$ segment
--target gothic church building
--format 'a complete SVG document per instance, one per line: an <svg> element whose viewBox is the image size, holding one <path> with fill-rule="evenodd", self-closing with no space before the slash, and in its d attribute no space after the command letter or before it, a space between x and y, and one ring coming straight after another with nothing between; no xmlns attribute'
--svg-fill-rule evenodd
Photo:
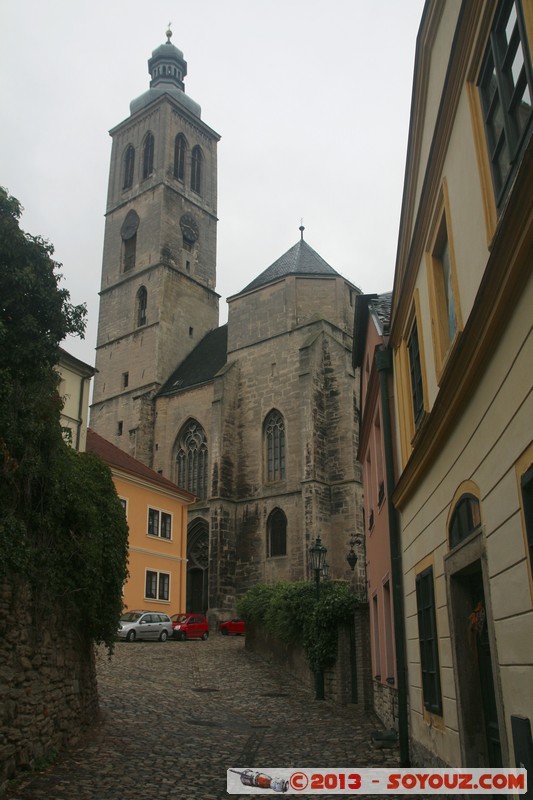
<svg viewBox="0 0 533 800"><path fill-rule="evenodd" d="M360 467L356 461L358 404L351 354L356 289L305 242L303 227L298 242L229 300L227 325L219 326L219 297L216 292L217 176L217 133L202 120L200 107L183 90L187 66L181 51L169 39L155 50L149 60L150 88L130 104L130 116L111 130L112 149L106 217L94 393L90 425L97 433L195 495L198 501L190 507L188 532L187 611L208 611L212 623L234 612L237 598L256 582L309 579L308 549L319 534L328 550L329 577L354 579L345 558L350 538L363 530ZM364 571L362 552L358 566Z"/></svg>

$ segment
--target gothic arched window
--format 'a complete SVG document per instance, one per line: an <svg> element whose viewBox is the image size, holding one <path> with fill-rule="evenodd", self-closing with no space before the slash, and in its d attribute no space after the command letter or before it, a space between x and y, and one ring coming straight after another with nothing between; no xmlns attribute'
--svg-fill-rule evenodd
<svg viewBox="0 0 533 800"><path fill-rule="evenodd" d="M146 323L147 299L147 291L145 287L141 286L137 292L136 303L136 319L137 327L143 327Z"/></svg>
<svg viewBox="0 0 533 800"><path fill-rule="evenodd" d="M285 556L287 552L287 521L286 516L281 509L277 508L270 513L267 522L267 557Z"/></svg>
<svg viewBox="0 0 533 800"><path fill-rule="evenodd" d="M153 173L154 165L154 136L150 131L145 138L143 146L143 169L142 176L144 180Z"/></svg>
<svg viewBox="0 0 533 800"><path fill-rule="evenodd" d="M285 478L285 426L283 417L278 410L272 410L265 421L264 432L266 443L266 477L269 482L280 480Z"/></svg>
<svg viewBox="0 0 533 800"><path fill-rule="evenodd" d="M174 177L183 181L185 173L185 159L187 146L185 136L180 133L175 137L174 160Z"/></svg>
<svg viewBox="0 0 533 800"><path fill-rule="evenodd" d="M133 182L135 158L135 148L130 144L125 151L123 170L123 189L125 190L131 188Z"/></svg>
<svg viewBox="0 0 533 800"><path fill-rule="evenodd" d="M204 429L196 420L190 419L183 427L178 437L176 452L176 484L195 495L200 499L205 499L207 494L208 456L207 441Z"/></svg>
<svg viewBox="0 0 533 800"><path fill-rule="evenodd" d="M470 493L461 496L456 504L451 517L449 525L449 541L450 547L454 547L480 526L481 522L479 499Z"/></svg>
<svg viewBox="0 0 533 800"><path fill-rule="evenodd" d="M201 195L202 177L202 164L203 158L201 148L197 145L192 149L191 170L191 189Z"/></svg>

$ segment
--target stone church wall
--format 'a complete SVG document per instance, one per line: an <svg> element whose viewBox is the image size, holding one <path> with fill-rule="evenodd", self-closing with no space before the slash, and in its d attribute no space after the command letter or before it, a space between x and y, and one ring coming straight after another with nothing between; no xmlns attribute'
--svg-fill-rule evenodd
<svg viewBox="0 0 533 800"><path fill-rule="evenodd" d="M95 722L98 714L98 701L93 646L80 632L70 628L60 613L47 615L36 608L29 591L4 580L0 584L0 793L5 782L19 770L30 767L36 759L49 757L64 746L76 744L85 729Z"/></svg>

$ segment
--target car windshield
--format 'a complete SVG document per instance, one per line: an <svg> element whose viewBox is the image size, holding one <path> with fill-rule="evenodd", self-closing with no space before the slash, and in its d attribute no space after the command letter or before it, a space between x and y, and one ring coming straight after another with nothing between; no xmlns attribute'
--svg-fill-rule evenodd
<svg viewBox="0 0 533 800"><path fill-rule="evenodd" d="M171 617L172 622L184 622L189 619L189 615L185 614L176 614Z"/></svg>
<svg viewBox="0 0 533 800"><path fill-rule="evenodd" d="M138 620L139 620L142 615L141 613L135 612L127 612L121 617L121 621L126 622L134 622Z"/></svg>

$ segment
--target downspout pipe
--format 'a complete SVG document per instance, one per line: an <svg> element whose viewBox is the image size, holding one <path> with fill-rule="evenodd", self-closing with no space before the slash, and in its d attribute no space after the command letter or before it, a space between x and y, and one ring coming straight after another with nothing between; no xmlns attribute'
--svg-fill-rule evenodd
<svg viewBox="0 0 533 800"><path fill-rule="evenodd" d="M396 647L396 666L398 686L398 728L401 768L410 766L407 697L406 641L404 616L402 564L398 515L391 498L395 487L395 473L392 443L393 439L389 391L389 377L392 373L392 353L390 347L381 347L375 351L375 362L379 375L387 492L387 497L391 562L392 593Z"/></svg>

